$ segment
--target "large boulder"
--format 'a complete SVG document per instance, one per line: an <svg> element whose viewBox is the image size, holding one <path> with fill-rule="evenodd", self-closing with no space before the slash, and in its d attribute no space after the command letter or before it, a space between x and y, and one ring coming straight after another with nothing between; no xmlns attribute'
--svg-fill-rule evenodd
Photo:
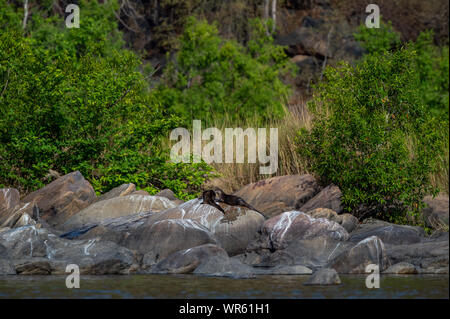
<svg viewBox="0 0 450 319"><path fill-rule="evenodd" d="M313 176L307 174L305 175L291 175L274 177L247 185L234 194L241 197L248 203L266 215L271 217L287 211L296 210L302 206L318 192L320 188Z"/></svg>
<svg viewBox="0 0 450 319"><path fill-rule="evenodd" d="M20 203L20 195L18 190L13 188L3 188L5 189L0 189L0 218L8 211L16 206Z"/></svg>
<svg viewBox="0 0 450 319"><path fill-rule="evenodd" d="M317 208L327 208L332 210L339 214L342 210L341 199L342 194L340 189L334 185L329 185L323 189L316 195L306 203L300 207L299 211L307 212L313 210Z"/></svg>
<svg viewBox="0 0 450 319"><path fill-rule="evenodd" d="M303 285L317 285L321 286L328 285L337 285L341 284L341 281L336 271L336 270L328 268L323 268L318 270L308 279L308 281Z"/></svg>
<svg viewBox="0 0 450 319"><path fill-rule="evenodd" d="M329 268L334 268L338 273L351 274L362 274L366 273L366 267L370 264L378 265L380 272L386 269L390 264L389 260L387 256L385 247L382 241L377 236L371 236L359 242L352 248L342 253L330 262L327 266Z"/></svg>
<svg viewBox="0 0 450 319"><path fill-rule="evenodd" d="M41 218L53 227L62 224L92 203L96 197L95 192L91 185L84 178L80 172L76 171L59 178L48 185L38 190L27 195L22 201L25 203L32 202L36 203L39 208Z"/></svg>
<svg viewBox="0 0 450 319"><path fill-rule="evenodd" d="M264 221L264 217L259 213L240 206L231 206L224 204L220 204L225 211L225 215L216 208L206 204L202 204L201 200L197 199L193 199L176 207L154 215L150 217L148 223L170 219L189 219L197 222L208 229L214 236L220 246L226 250L229 255L235 255L244 252L248 244L255 239L257 233Z"/></svg>
<svg viewBox="0 0 450 319"><path fill-rule="evenodd" d="M183 250L178 251L170 255L156 264L152 269L151 273L167 273L178 274L191 273L199 266L201 262L210 257L215 256L219 256L223 258L227 258L228 256L226 252L220 247L216 245L212 244L207 244Z"/></svg>
<svg viewBox="0 0 450 319"><path fill-rule="evenodd" d="M216 244L216 240L208 229L196 221L188 219L167 219L151 223L147 223L137 228L121 241L122 245L138 252L143 255L143 268L147 269L174 252L206 244Z"/></svg>
<svg viewBox="0 0 450 319"><path fill-rule="evenodd" d="M361 224L350 234L349 241L356 243L364 239L372 236L376 236L381 239L384 244L393 244L397 245L402 244L420 243L425 237L425 232L422 227L403 225L398 225L374 219L368 219Z"/></svg>
<svg viewBox="0 0 450 319"><path fill-rule="evenodd" d="M96 198L95 202L97 202L117 197L125 196L130 195L136 191L136 187L134 183L129 183L127 184L123 184L119 186Z"/></svg>
<svg viewBox="0 0 450 319"><path fill-rule="evenodd" d="M387 274L417 274L418 272L417 267L409 263L405 262L401 262L391 266L382 273Z"/></svg>
<svg viewBox="0 0 450 319"><path fill-rule="evenodd" d="M0 244L0 275L12 275L16 274L16 272L13 265L10 260L10 256L9 255L6 247Z"/></svg>
<svg viewBox="0 0 450 319"><path fill-rule="evenodd" d="M337 240L344 241L348 239L349 235L345 229L337 223L324 218L314 218L300 211L289 211L271 218L264 223L258 245L272 250L276 250L286 248L293 240L311 239L323 236Z"/></svg>
<svg viewBox="0 0 450 319"><path fill-rule="evenodd" d="M238 260L227 256L219 255L215 255L205 259L192 273L199 275L220 277L243 278L251 278L255 277L255 273L253 268L249 266L244 264Z"/></svg>
<svg viewBox="0 0 450 319"><path fill-rule="evenodd" d="M349 233L351 232L358 226L359 222L357 218L350 214L346 213L339 215L334 211L330 209L326 208L317 208L307 212L307 214L314 218L325 218L329 220L333 221L339 224L345 228Z"/></svg>
<svg viewBox="0 0 450 319"><path fill-rule="evenodd" d="M448 273L449 265L449 241L448 232L434 238L429 238L421 242L407 244L393 245L387 245L387 249L386 253L393 264L404 262L415 265L419 273Z"/></svg>
<svg viewBox="0 0 450 319"><path fill-rule="evenodd" d="M164 197L174 202L179 205L180 204L184 203L185 202L181 200L176 197L172 190L168 189L164 189L162 190L156 194L154 195L157 196Z"/></svg>
<svg viewBox="0 0 450 319"><path fill-rule="evenodd" d="M35 225L39 219L39 209L35 203L19 203L19 204L5 212L0 219L0 227L5 227L14 228L21 227L27 225Z"/></svg>
<svg viewBox="0 0 450 319"><path fill-rule="evenodd" d="M176 207L176 205L171 201L163 197L138 195L129 195L109 199L94 203L77 214L57 228L63 230L68 231L86 226L92 224L97 224L106 219L130 215L136 213L149 211L156 212L160 212L166 209Z"/></svg>
<svg viewBox="0 0 450 319"><path fill-rule="evenodd" d="M443 225L449 225L449 196L445 194L440 194L434 198L431 196L425 196L424 202L426 205L422 212L425 220L426 225L430 227L439 228Z"/></svg>
<svg viewBox="0 0 450 319"><path fill-rule="evenodd" d="M124 274L132 272L138 268L137 260L135 254L131 251L112 242L105 241L101 241L97 239L83 240L70 240L62 239L45 229L32 226L27 226L9 230L0 233L0 244L6 248L11 259L19 273L32 274L64 274L67 265L71 264L75 264L79 266L81 274L91 274L95 275L108 274Z"/></svg>

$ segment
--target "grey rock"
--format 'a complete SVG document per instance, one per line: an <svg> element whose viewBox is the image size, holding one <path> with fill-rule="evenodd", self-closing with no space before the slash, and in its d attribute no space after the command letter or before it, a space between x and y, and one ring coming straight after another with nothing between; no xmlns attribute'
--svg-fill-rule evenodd
<svg viewBox="0 0 450 319"><path fill-rule="evenodd" d="M225 249L230 256L236 255L244 252L249 243L255 239L258 231L265 220L263 216L257 212L240 206L231 206L224 204L220 204L225 211L225 215L217 209L209 205L203 205L200 199L193 199L176 207L154 215L149 218L149 223L169 219L189 219L197 222L208 229L214 236L221 247Z"/></svg>
<svg viewBox="0 0 450 319"><path fill-rule="evenodd" d="M355 246L348 250L343 252L330 262L328 263L327 268L334 268L338 273L351 274L362 274L366 273L365 269L370 264L378 265L381 273L383 271L390 266L390 262L388 258L384 244L377 236L373 236L364 239L356 244Z"/></svg>
<svg viewBox="0 0 450 319"><path fill-rule="evenodd" d="M143 255L143 268L146 269L152 266L171 254L177 251L187 249L206 244L217 244L215 238L207 228L195 221L187 219L168 219L146 224L145 224L133 230L128 237L122 240L120 244L131 249L135 250Z"/></svg>
<svg viewBox="0 0 450 319"><path fill-rule="evenodd" d="M193 273L199 275L220 277L243 278L253 278L255 277L253 269L247 265L243 264L239 260L227 257L216 255L206 259L197 267Z"/></svg>
<svg viewBox="0 0 450 319"><path fill-rule="evenodd" d="M342 210L341 199L342 194L340 189L334 185L329 185L323 189L316 195L298 209L301 211L307 212L317 208L328 208L334 211L339 214Z"/></svg>
<svg viewBox="0 0 450 319"><path fill-rule="evenodd" d="M411 244L421 242L425 237L425 232L422 227L403 225L398 225L371 219L365 221L365 223L359 225L350 235L349 241L356 243L366 238L373 236L377 236L386 244Z"/></svg>
<svg viewBox="0 0 450 319"><path fill-rule="evenodd" d="M93 202L98 202L100 201L122 196L131 195L136 190L136 186L132 183L127 183L129 184L123 184L119 186L96 198L97 199Z"/></svg>
<svg viewBox="0 0 450 319"><path fill-rule="evenodd" d="M39 229L34 226L25 226L19 228L13 229L0 233L0 243L6 248L11 259L18 267L19 271L26 273L46 273L48 269L54 274L64 274L67 264L77 264L80 268L80 273L97 275L104 274L121 274L130 273L137 265L136 257L134 253L129 250L114 243L106 241L99 241L98 239L84 240L70 240L62 239L45 229ZM44 259L49 263L50 269L46 263L43 263Z"/></svg>
<svg viewBox="0 0 450 319"><path fill-rule="evenodd" d="M159 262L152 268L151 273L172 273L174 274L191 273L199 266L202 261L210 257L214 256L218 256L222 258L226 258L228 257L227 253L223 249L216 245L211 244L207 244L175 252Z"/></svg>
<svg viewBox="0 0 450 319"><path fill-rule="evenodd" d="M405 262L401 262L391 266L382 273L387 274L417 274L418 272L417 268L413 265L409 263Z"/></svg>
<svg viewBox="0 0 450 319"><path fill-rule="evenodd" d="M341 284L341 281L336 270L328 268L324 268L316 271L309 279L304 285L317 285L321 286L330 285L337 285Z"/></svg>
<svg viewBox="0 0 450 319"><path fill-rule="evenodd" d="M125 216L147 211L156 212L160 212L166 209L176 207L174 203L166 198L154 196L132 195L117 197L97 202L84 209L61 225L56 228L66 231L69 231L89 225L99 223L106 219Z"/></svg>
<svg viewBox="0 0 450 319"><path fill-rule="evenodd" d="M95 192L89 182L85 180L80 172L76 171L59 178L43 188L29 194L23 199L24 203L34 202L38 206L41 218L51 226L60 225L79 212L91 204L96 198Z"/></svg>
<svg viewBox="0 0 450 319"><path fill-rule="evenodd" d="M245 186L234 194L242 198L248 203L269 217L275 216L283 212L294 210L299 208L320 191L320 187L312 175L305 175L290 175L274 177L250 184Z"/></svg>
<svg viewBox="0 0 450 319"><path fill-rule="evenodd" d="M314 218L325 218L341 225L350 233L357 227L359 223L357 218L350 214L346 213L339 215L334 211L328 208L316 208L306 213Z"/></svg>

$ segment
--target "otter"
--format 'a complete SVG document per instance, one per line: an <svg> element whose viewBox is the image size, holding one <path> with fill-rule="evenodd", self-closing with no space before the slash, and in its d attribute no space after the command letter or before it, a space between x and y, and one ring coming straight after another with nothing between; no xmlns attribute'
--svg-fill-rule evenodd
<svg viewBox="0 0 450 319"><path fill-rule="evenodd" d="M201 197L203 200L202 204L206 204L214 207L219 210L224 214L225 214L225 212L220 205L219 205L215 202L216 198L216 193L212 190L206 190L202 192L202 197Z"/></svg>
<svg viewBox="0 0 450 319"><path fill-rule="evenodd" d="M266 219L268 219L268 217L264 214L256 209L254 207L247 203L241 198L237 196L233 195L227 194L222 190L220 188L216 188L215 191L218 197L218 201L227 204L231 206L242 206L250 209L255 211L259 213Z"/></svg>

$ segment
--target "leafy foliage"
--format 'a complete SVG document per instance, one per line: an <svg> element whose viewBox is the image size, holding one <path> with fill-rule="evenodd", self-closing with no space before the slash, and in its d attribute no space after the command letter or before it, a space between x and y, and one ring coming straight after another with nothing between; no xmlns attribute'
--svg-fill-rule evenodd
<svg viewBox="0 0 450 319"><path fill-rule="evenodd" d="M436 168L436 157L442 149L442 137L438 127L445 124L432 117L420 96L421 90L420 76L416 72L415 64L417 56L412 46L393 52L385 51L381 54L368 55L359 65L353 67L344 63L338 68L328 68L325 73L325 80L319 84L314 98L309 105L314 115L312 131L302 130L299 140L300 152L306 158L315 172L326 182L338 185L343 193L342 201L346 209L361 218L372 216L398 222L405 222L406 211L419 212L424 195L438 192L430 185L429 176Z"/></svg>
<svg viewBox="0 0 450 319"><path fill-rule="evenodd" d="M167 136L170 129L178 126L180 119L163 111L152 99L145 78L139 71L140 58L130 51L120 48L120 41L114 40L116 27L101 27L97 18L110 16L114 1L109 1L107 5L82 3L91 6L85 13L79 29L66 30L54 16L47 19L34 17L34 29L30 30L32 37L24 37L20 29L8 28L0 32L0 113L0 185L14 186L26 191L42 187L50 168L64 174L78 169L94 186L97 192L104 192L123 183L131 182L153 193L162 188L171 187L181 199L193 197L200 189L199 185L206 180L211 169L203 164L170 164L167 150L161 147L161 140Z"/></svg>
<svg viewBox="0 0 450 319"><path fill-rule="evenodd" d="M224 40L219 37L216 26L191 18L180 40L180 49L172 63L166 68L164 75L164 81L154 93L164 107L174 111L186 120L186 124L192 123L192 119L201 119L210 123L214 120L234 122L238 120L256 116L262 120L281 116L283 112L283 105L284 99L289 92L288 87L279 78L293 69L281 47L274 45L272 37L265 34L264 25L258 20L253 21L254 29L254 35L245 48L233 40Z"/></svg>

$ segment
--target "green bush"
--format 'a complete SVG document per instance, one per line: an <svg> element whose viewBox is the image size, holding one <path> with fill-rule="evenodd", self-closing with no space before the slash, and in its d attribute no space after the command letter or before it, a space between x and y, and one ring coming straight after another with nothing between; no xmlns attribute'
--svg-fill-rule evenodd
<svg viewBox="0 0 450 319"><path fill-rule="evenodd" d="M413 46L392 52L386 51L381 54L368 55L361 63L353 67L345 63L337 68L327 68L324 81L317 86L314 98L309 105L314 116L311 131L304 130L300 133L299 142L300 152L309 162L313 171L326 183L334 183L343 191L342 202L346 210L361 218L372 216L396 222L404 222L407 211L418 212L422 206L422 198L428 194L434 194L438 191L430 185L429 175L436 169L437 155L441 152L443 140L438 126L448 127L448 123L441 123L431 115L420 96L421 92L420 76L416 72L416 55Z"/></svg>
<svg viewBox="0 0 450 319"><path fill-rule="evenodd" d="M224 40L219 37L216 26L191 18L187 22L186 28L180 39L180 50L176 54L175 59L165 69L163 81L155 92L155 98L166 108L173 111L185 120L186 125L192 124L192 119L200 119L210 123L216 121L222 121L233 122L255 116L262 120L272 119L283 115L283 103L290 89L281 81L280 77L289 73L295 68L289 61L282 47L274 45L272 37L266 35L264 25L258 20L253 21L253 35L246 48L232 40Z"/></svg>
<svg viewBox="0 0 450 319"><path fill-rule="evenodd" d="M180 119L163 110L153 101L145 78L138 70L141 63L139 57L130 51L119 48L115 32L117 26L99 28L96 21L103 9L105 17L110 16L114 1L109 1L106 5L81 3L83 15L79 29L66 30L56 17L40 18L34 15L29 32L31 36L23 36L20 28L10 27L0 30L0 187L12 186L26 192L34 190L49 182L46 177L50 169L64 174L78 169L93 185L97 192L104 192L123 183L132 183L153 193L162 188L171 187L179 197L187 199L196 196L202 184L209 176L210 168L204 164L170 164L168 150L162 147L161 141L167 138L170 130L179 125ZM4 25L14 25L11 21L14 14L0 16ZM43 36L49 32L52 37Z"/></svg>
<svg viewBox="0 0 450 319"><path fill-rule="evenodd" d="M390 22L386 23L380 21L380 28L368 28L364 25L361 25L358 30L354 35L355 39L360 42L362 46L367 52L367 54L373 54L382 53L386 51L393 50L401 45L401 37L399 33L395 31Z"/></svg>

